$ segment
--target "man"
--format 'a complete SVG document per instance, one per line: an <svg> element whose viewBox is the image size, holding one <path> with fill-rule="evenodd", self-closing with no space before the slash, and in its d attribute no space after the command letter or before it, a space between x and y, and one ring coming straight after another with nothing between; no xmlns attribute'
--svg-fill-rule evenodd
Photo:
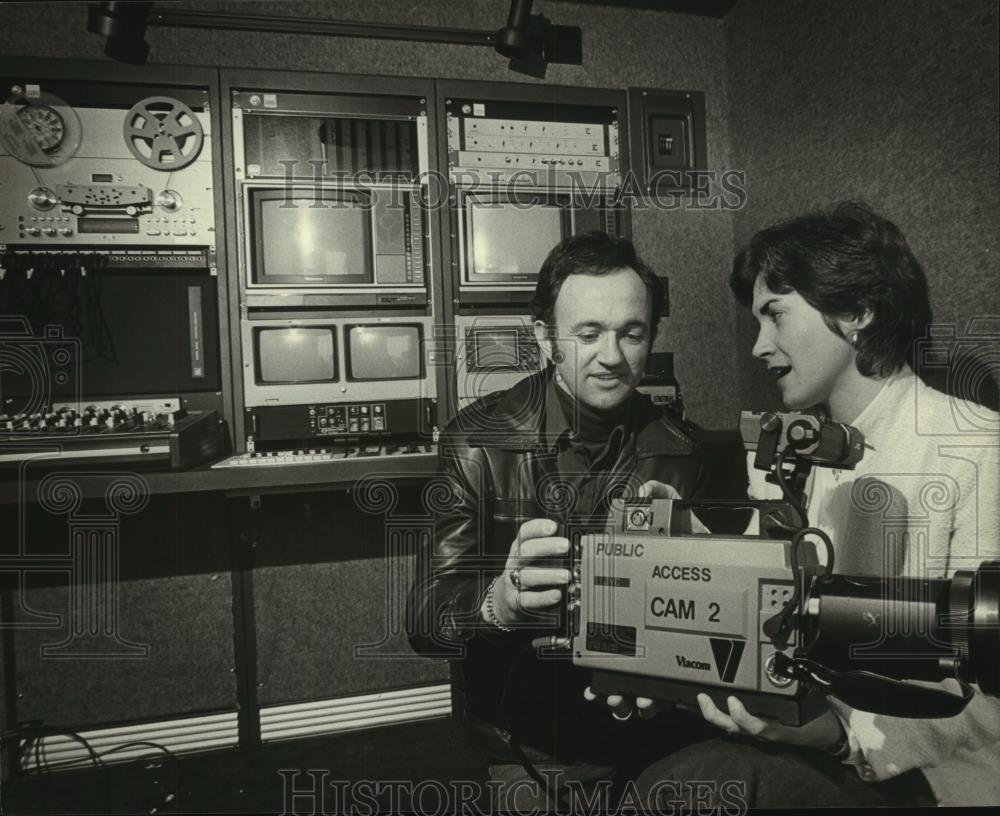
<svg viewBox="0 0 1000 816"><path fill-rule="evenodd" d="M679 712L653 725L611 699L616 720L605 707L584 700L587 674L573 667L568 650L536 650L531 639L565 632L560 620L569 573L570 540L586 530L603 529L611 500L624 493L692 496L704 485L705 471L698 448L678 421L665 416L644 396L636 393L663 308L663 284L636 254L631 242L596 232L564 239L544 261L532 305L536 339L551 366L504 392L493 394L465 409L447 428L440 442L442 468L452 481L455 497L452 508L436 517L435 548L428 580L418 582L411 594L410 641L418 653L462 655L454 664L455 699L473 744L489 756L492 777L512 782L526 779L522 765L559 766L567 779L586 784L643 766L645 750L663 741L686 743L700 723ZM545 798L500 801L503 808L545 805Z"/></svg>

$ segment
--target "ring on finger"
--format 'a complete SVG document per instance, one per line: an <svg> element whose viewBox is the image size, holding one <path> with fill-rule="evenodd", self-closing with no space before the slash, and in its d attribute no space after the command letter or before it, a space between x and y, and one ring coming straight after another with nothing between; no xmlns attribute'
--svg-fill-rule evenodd
<svg viewBox="0 0 1000 816"><path fill-rule="evenodd" d="M521 581L521 573L522 567L515 567L510 570L509 575L510 580L516 590L520 593L523 589Z"/></svg>
<svg viewBox="0 0 1000 816"><path fill-rule="evenodd" d="M630 720L632 717L635 710L630 707L623 713L613 710L612 715L615 719L624 722Z"/></svg>

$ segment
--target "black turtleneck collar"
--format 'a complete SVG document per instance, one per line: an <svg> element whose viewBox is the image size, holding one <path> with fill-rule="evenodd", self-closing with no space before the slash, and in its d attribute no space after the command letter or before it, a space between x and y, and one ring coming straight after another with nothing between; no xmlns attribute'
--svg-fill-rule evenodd
<svg viewBox="0 0 1000 816"><path fill-rule="evenodd" d="M604 443L609 439L613 431L619 427L625 428L629 420L632 400L627 398L619 407L606 411L589 406L577 399L557 383L553 382L553 389L556 393L568 426L577 440L587 443Z"/></svg>

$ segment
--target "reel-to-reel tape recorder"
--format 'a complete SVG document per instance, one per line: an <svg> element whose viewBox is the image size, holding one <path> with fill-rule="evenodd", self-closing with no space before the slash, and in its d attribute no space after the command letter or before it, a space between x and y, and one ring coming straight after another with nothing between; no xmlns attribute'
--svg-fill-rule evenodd
<svg viewBox="0 0 1000 816"><path fill-rule="evenodd" d="M222 389L220 286L216 250L216 215L209 85L88 81L86 74L47 79L4 72L0 66L0 315L14 319L19 331L0 330L0 468L19 462L40 446L56 446L55 466L104 460L182 467L218 454ZM195 444L191 457L153 457L146 453L173 436L181 447ZM61 368L46 365L53 336L68 344L58 349ZM138 420L153 411L178 420L167 429L160 420Z"/></svg>
<svg viewBox="0 0 1000 816"><path fill-rule="evenodd" d="M65 83L51 87L24 82L12 84L6 101L0 107L0 244L30 247L91 246L204 246L215 245L208 90L145 88L141 99L123 97L123 86L84 89ZM73 105L62 97L72 92Z"/></svg>

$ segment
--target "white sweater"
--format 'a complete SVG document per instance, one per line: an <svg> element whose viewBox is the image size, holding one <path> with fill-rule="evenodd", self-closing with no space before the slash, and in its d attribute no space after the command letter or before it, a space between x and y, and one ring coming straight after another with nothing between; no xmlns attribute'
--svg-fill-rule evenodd
<svg viewBox="0 0 1000 816"><path fill-rule="evenodd" d="M865 456L854 471L816 468L807 487L810 523L829 534L834 544L836 573L947 578L959 569L974 569L981 561L1000 558L1000 414L930 389L907 368L893 376L852 424L866 436ZM857 711L831 698L832 705L848 729L853 754L848 760L866 780L885 779L915 767L922 770L941 805L1000 804L1000 700L977 693L962 714L946 719L910 720ZM780 497L779 488L764 482L764 473L751 469L750 494L756 498ZM953 680L942 685L954 694L959 688Z"/></svg>

